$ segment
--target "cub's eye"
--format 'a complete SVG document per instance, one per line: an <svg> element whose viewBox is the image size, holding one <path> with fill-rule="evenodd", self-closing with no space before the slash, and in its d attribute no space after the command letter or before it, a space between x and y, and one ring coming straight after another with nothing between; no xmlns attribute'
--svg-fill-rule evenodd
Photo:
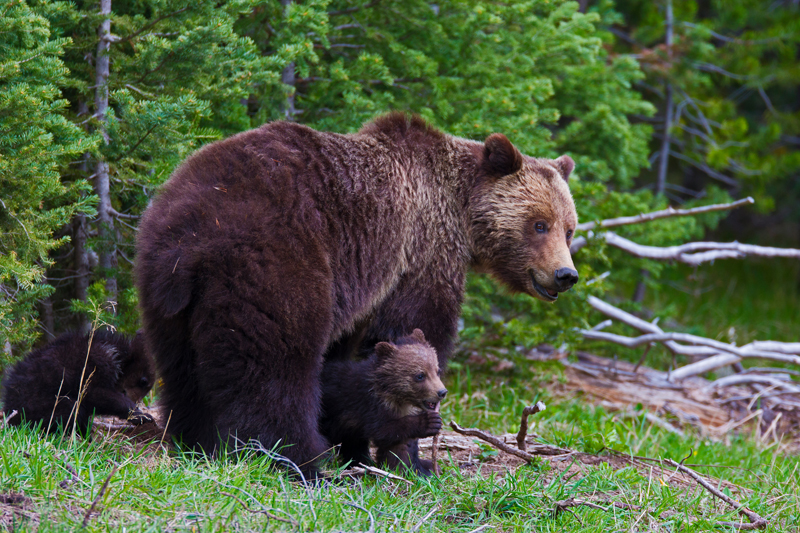
<svg viewBox="0 0 800 533"><path fill-rule="evenodd" d="M540 233L544 233L547 229L545 223L541 222L537 222L536 224L535 222L535 228L536 232Z"/></svg>
<svg viewBox="0 0 800 533"><path fill-rule="evenodd" d="M422 372L418 374L414 377L415 381L420 382L424 381L426 376L425 377L425 373L422 373Z"/></svg>
<svg viewBox="0 0 800 533"><path fill-rule="evenodd" d="M566 234L566 236L567 240L571 239L573 234L573 232L572 230L568 230Z"/></svg>
<svg viewBox="0 0 800 533"><path fill-rule="evenodd" d="M147 378L146 377L142 377L139 381L137 385L140 388L146 388L149 386L149 382Z"/></svg>

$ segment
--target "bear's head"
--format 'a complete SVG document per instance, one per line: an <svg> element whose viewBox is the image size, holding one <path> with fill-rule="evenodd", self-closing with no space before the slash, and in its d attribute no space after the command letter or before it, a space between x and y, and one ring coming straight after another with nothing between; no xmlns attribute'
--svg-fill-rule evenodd
<svg viewBox="0 0 800 533"><path fill-rule="evenodd" d="M577 223L577 214L567 183L574 166L573 160L565 155L553 160L523 156L503 134L491 134L482 146L476 143L475 151L480 163L480 174L473 189L470 200L470 234L474 266L477 270L490 273L515 291L525 293L550 303L558 299L558 293L570 289L579 279L571 258L569 248Z"/></svg>
<svg viewBox="0 0 800 533"><path fill-rule="evenodd" d="M434 348L428 344L421 330L415 329L412 334L401 338L392 343L388 342L381 342L375 345L375 355L377 363L373 386L373 390L381 401L391 410L402 416L419 413L422 409L438 411L440 402L448 392L441 381L437 354Z"/></svg>
<svg viewBox="0 0 800 533"><path fill-rule="evenodd" d="M143 332L139 330L133 340L122 347L119 354L120 374L117 389L122 392L134 402L140 401L153 387L155 380L154 364L151 356L146 349Z"/></svg>

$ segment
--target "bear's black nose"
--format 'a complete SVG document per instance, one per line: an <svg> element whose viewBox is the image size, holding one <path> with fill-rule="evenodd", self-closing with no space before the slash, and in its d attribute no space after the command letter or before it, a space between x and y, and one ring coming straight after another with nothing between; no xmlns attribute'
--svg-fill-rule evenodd
<svg viewBox="0 0 800 533"><path fill-rule="evenodd" d="M555 279L558 291L561 292L568 290L578 281L579 277L578 272L572 268L564 267L555 271Z"/></svg>
<svg viewBox="0 0 800 533"><path fill-rule="evenodd" d="M442 389L437 392L439 399L444 399L447 394L448 391L446 389Z"/></svg>

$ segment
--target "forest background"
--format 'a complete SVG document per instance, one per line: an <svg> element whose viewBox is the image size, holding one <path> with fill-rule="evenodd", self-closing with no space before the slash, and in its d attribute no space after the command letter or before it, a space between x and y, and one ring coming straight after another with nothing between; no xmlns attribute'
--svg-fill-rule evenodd
<svg viewBox="0 0 800 533"><path fill-rule="evenodd" d="M674 207L689 208L753 196L755 203L738 209L617 227L613 232L640 245L664 246L704 239L800 248L800 0L592 0L570 1L272 0L0 0L0 370L60 332L108 324L130 334L140 326L131 271L138 218L180 161L204 144L280 118L331 131L352 132L380 113L395 109L417 113L451 134L481 140L493 132L504 132L525 154L549 158L567 153L577 162L570 184L582 223ZM692 361L660 347L632 349L585 340L579 331L606 319L589 305L593 295L670 330L742 345L754 340L799 341L800 260L788 258L728 258L696 266L637 258L609 244L601 232L584 231L585 245L573 255L582 280L552 306L525 296L511 296L487 276L470 275L457 351L450 362L442 418L500 434L518 428L523 407L544 399L549 408L530 422L538 442L578 451L559 458L536 457L529 465L468 438L441 450L439 477L402 479L365 477L306 490L274 470L267 455L216 460L171 449L159 430L156 440L135 440L100 419L90 440L0 425L0 528L44 531L287 530L416 531L736 531L744 517L664 464L679 460L768 520L767 531L800 531L796 404L773 384L736 401L746 406L728 424L705 426L668 407L661 390L641 389L660 406L602 404L569 375L582 351L633 361L646 354L646 365L666 370ZM543 343L572 355L560 361L542 361ZM782 368L783 386L795 390L797 370ZM595 376L619 376L613 358ZM772 421L765 416L778 401L785 407ZM617 322L603 331L631 335ZM776 431L781 415L787 434ZM706 404L721 410L717 396Z"/></svg>
<svg viewBox="0 0 800 533"><path fill-rule="evenodd" d="M174 0L98 1L0 1L0 320L3 341L2 366L66 329L86 329L97 317L129 334L138 328L137 300L131 277L137 220L179 161L204 144L276 119L288 119L329 131L352 132L374 116L393 109L418 113L448 133L479 140L502 131L526 154L543 157L572 156L577 165L570 183L582 222L673 206L695 206L752 196L755 206L735 212L670 219L619 229L618 234L642 244L667 246L706 236L787 247L800 245L800 7L797 1L681 1L609 0L570 2L535 0L521 2L382 0L338 1ZM592 238L574 257L583 281L552 306L521 296L509 296L487 276L470 276L461 340L466 349L479 344L522 351L545 342L572 349L581 345L578 329L599 321L585 301L590 294L604 297L631 311L671 319L678 329L728 341L797 340L800 269L792 259L722 261L694 268L635 258Z"/></svg>

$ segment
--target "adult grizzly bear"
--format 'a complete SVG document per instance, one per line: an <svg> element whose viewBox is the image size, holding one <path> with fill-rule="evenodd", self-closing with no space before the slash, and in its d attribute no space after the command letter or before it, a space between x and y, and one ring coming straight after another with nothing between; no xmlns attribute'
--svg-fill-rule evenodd
<svg viewBox="0 0 800 533"><path fill-rule="evenodd" d="M356 347L396 339L420 326L437 352L442 369L452 349L468 266L494 275L511 288L550 302L578 280L568 249L577 218L566 180L575 165L567 155L554 160L524 157L504 135L494 134L481 143L446 135L417 118L397 113L381 117L351 136L322 132L294 123L274 122L207 146L188 158L165 184L142 219L138 236L136 274L147 341L163 378L162 401L170 432L186 444L212 453L220 443L257 438L268 448L281 441L283 453L311 475L317 473L314 461L328 446L317 427L320 408L320 374L324 357L338 357Z"/></svg>
<svg viewBox="0 0 800 533"><path fill-rule="evenodd" d="M405 446L409 440L437 435L443 425L438 406L447 393L441 380L437 352L427 343L422 331L416 328L412 333L393 342L379 342L366 359L358 360L342 359L325 361L322 372L322 413L319 426L322 433L332 444L341 444L339 455L345 461L367 464L371 462L369 451L370 440L376 446L378 462L398 467L399 459L418 472L429 475L433 463L420 460L416 454L403 454L398 457L391 455Z"/></svg>

